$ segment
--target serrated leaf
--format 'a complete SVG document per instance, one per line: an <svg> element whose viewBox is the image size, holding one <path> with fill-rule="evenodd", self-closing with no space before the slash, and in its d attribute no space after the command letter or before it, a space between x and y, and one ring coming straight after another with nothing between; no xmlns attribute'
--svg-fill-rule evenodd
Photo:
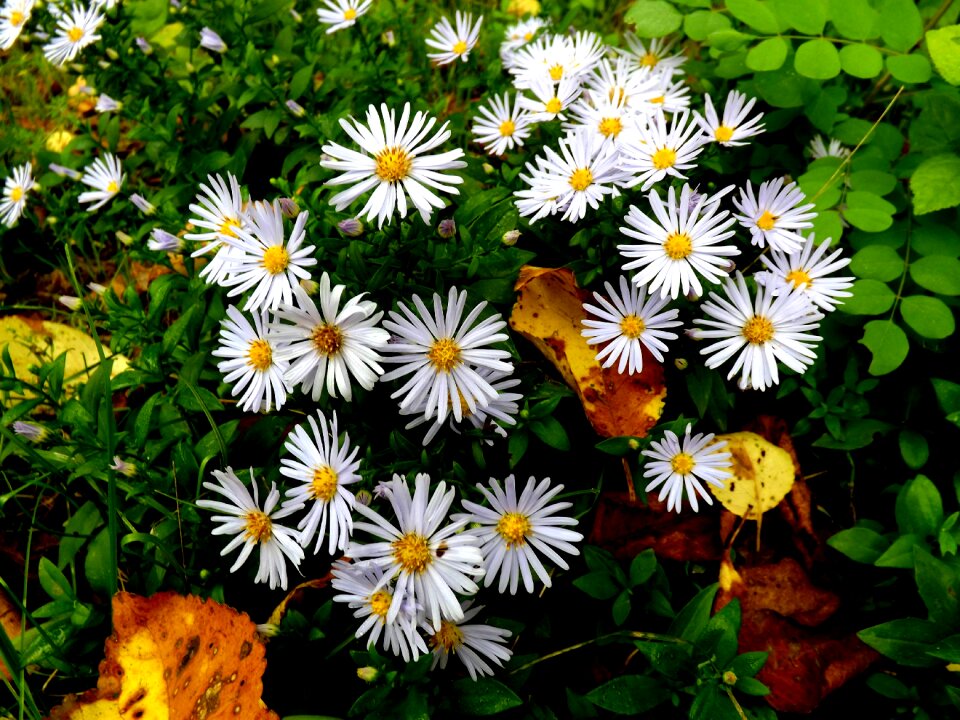
<svg viewBox="0 0 960 720"><path fill-rule="evenodd" d="M900 311L906 324L923 337L934 339L943 339L953 334L955 329L955 320L951 309L942 301L937 298L923 295L915 295L902 298L900 306Z"/></svg>
<svg viewBox="0 0 960 720"><path fill-rule="evenodd" d="M825 39L814 39L802 43L797 49L794 61L794 67L799 74L812 79L821 80L827 80L837 76L841 70L839 54L833 43Z"/></svg>
<svg viewBox="0 0 960 720"><path fill-rule="evenodd" d="M910 277L920 286L932 292L948 296L955 296L960 295L960 260L953 257L937 255L931 255L919 259L910 265Z"/></svg>
<svg viewBox="0 0 960 720"><path fill-rule="evenodd" d="M960 25L952 25L927 31L925 37L927 49L935 67L942 77L952 85L960 85L960 31Z"/></svg>
<svg viewBox="0 0 960 720"><path fill-rule="evenodd" d="M913 204L915 213L920 215L960 205L960 157L951 153L934 156L927 159L917 167L910 179L910 187L913 194Z"/></svg>

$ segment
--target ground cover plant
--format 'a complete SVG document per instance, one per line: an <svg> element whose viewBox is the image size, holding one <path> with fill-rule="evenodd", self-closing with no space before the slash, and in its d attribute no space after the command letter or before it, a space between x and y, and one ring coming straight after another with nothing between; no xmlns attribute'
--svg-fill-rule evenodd
<svg viewBox="0 0 960 720"><path fill-rule="evenodd" d="M417 0L95 0L73 3L6 0L0 10L0 294L0 624L1 718L49 718L579 718L621 716L720 718L829 717L854 707L888 718L950 718L960 707L960 562L960 471L952 453L960 426L955 309L960 292L960 23L960 4L947 0L655 0L428 4Z"/></svg>

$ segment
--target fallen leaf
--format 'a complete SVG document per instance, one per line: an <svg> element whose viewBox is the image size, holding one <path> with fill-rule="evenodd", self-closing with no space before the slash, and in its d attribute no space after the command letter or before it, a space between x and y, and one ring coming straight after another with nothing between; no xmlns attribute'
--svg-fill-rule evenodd
<svg viewBox="0 0 960 720"><path fill-rule="evenodd" d="M21 616L19 610L10 600L4 591L0 588L0 632L4 632L8 638L12 641L19 637L21 632ZM0 659L0 678L10 679L9 669L5 665L2 659Z"/></svg>
<svg viewBox="0 0 960 720"><path fill-rule="evenodd" d="M127 593L118 593L113 600L114 633L107 640L97 688L79 696L72 696L50 713L49 720L226 720L277 720L277 715L265 707L261 699L263 673L265 669L264 648L249 617L214 601L167 592L145 598Z"/></svg>
<svg viewBox="0 0 960 720"><path fill-rule="evenodd" d="M790 490L795 480L795 468L789 453L753 432L739 432L717 436L717 440L727 440L727 450L731 453L733 464L733 477L727 480L723 488L708 484L709 490L727 510L745 519L758 520L763 513L777 506Z"/></svg>
<svg viewBox="0 0 960 720"><path fill-rule="evenodd" d="M299 602L302 598L306 590L315 589L321 589L327 587L332 577L329 573L326 576L301 583L292 589L281 602L273 611L266 624L278 626L280 625L287 611L288 607L291 603Z"/></svg>
<svg viewBox="0 0 960 720"><path fill-rule="evenodd" d="M595 431L602 437L634 436L645 437L661 416L666 390L663 377L663 367L644 348L642 373L631 375L617 373L615 367L604 369L595 359L597 348L588 345L582 334L582 320L587 317L582 305L589 295L578 287L571 270L523 266L514 289L520 294L510 317L510 327L532 342L557 369L570 387L576 392Z"/></svg>

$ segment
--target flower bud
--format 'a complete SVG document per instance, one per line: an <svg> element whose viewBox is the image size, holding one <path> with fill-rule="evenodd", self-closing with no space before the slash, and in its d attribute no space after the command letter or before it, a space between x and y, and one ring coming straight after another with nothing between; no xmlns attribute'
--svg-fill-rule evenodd
<svg viewBox="0 0 960 720"><path fill-rule="evenodd" d="M292 99L288 99L285 104L289 111L296 117L302 117L306 115L306 110L298 103Z"/></svg>
<svg viewBox="0 0 960 720"><path fill-rule="evenodd" d="M521 234L519 230L514 229L504 233L501 239L503 245L508 246L512 246L516 244Z"/></svg>
<svg viewBox="0 0 960 720"><path fill-rule="evenodd" d="M340 232L347 237L358 237L363 234L364 228L363 223L357 218L350 218L340 221L337 225Z"/></svg>
<svg viewBox="0 0 960 720"><path fill-rule="evenodd" d="M370 666L366 666L357 669L357 675L359 679L369 683L374 681L380 672L374 667Z"/></svg>
<svg viewBox="0 0 960 720"><path fill-rule="evenodd" d="M283 197L279 199L279 205L282 213L286 218L291 219L296 218L299 214L300 210L295 200L288 197Z"/></svg>
<svg viewBox="0 0 960 720"><path fill-rule="evenodd" d="M442 239L450 239L456 235L456 224L454 218L445 218L438 224L438 233Z"/></svg>

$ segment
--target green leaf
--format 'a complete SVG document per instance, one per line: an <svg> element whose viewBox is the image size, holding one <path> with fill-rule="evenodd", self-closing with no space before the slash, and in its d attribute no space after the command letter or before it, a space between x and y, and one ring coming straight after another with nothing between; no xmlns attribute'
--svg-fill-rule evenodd
<svg viewBox="0 0 960 720"><path fill-rule="evenodd" d="M873 442L875 434L888 431L891 426L887 423L871 418L862 418L849 421L843 428L843 437L838 439L827 434L813 442L813 446L849 450L866 447Z"/></svg>
<svg viewBox="0 0 960 720"><path fill-rule="evenodd" d="M880 232L889 228L893 223L892 215L896 212L896 207L882 198L872 193L859 191L852 191L846 194L846 207L843 212L843 216L851 225L866 232Z"/></svg>
<svg viewBox="0 0 960 720"><path fill-rule="evenodd" d="M909 341L903 330L891 320L872 320L866 324L864 334L859 343L865 345L870 351L873 357L868 370L874 376L884 375L894 371L903 363L907 356L909 349Z"/></svg>
<svg viewBox="0 0 960 720"><path fill-rule="evenodd" d="M107 528L103 528L96 536L88 548L84 564L84 573L91 587L97 592L109 592L117 569L111 565L110 536Z"/></svg>
<svg viewBox="0 0 960 720"><path fill-rule="evenodd" d="M741 623L741 608L739 600L734 598L716 613L708 622L706 630L699 640L700 647L705 650L706 654L714 656L718 665L724 666L735 658L738 645L738 635Z"/></svg>
<svg viewBox="0 0 960 720"><path fill-rule="evenodd" d="M475 681L465 678L454 683L453 687L459 708L468 714L476 716L485 716L494 715L522 705L523 701L516 693L503 683L491 677L480 677Z"/></svg>
<svg viewBox="0 0 960 720"><path fill-rule="evenodd" d="M631 436L621 436L606 439L596 444L596 449L607 454L621 457L635 452L639 439Z"/></svg>
<svg viewBox="0 0 960 720"><path fill-rule="evenodd" d="M873 46L864 44L850 44L841 48L839 52L841 67L846 74L859 78L874 78L882 72L884 65L884 59L880 52Z"/></svg>
<svg viewBox="0 0 960 720"><path fill-rule="evenodd" d="M882 535L865 527L853 527L836 533L828 539L827 544L848 557L857 562L873 564L891 544Z"/></svg>
<svg viewBox="0 0 960 720"><path fill-rule="evenodd" d="M951 309L942 301L937 298L923 295L915 295L902 298L900 306L900 311L906 323L922 337L933 339L943 339L953 334L955 329L955 320Z"/></svg>
<svg viewBox="0 0 960 720"><path fill-rule="evenodd" d="M612 616L616 625L621 626L627 619L631 611L631 596L629 590L624 589L617 597L612 606Z"/></svg>
<svg viewBox="0 0 960 720"><path fill-rule="evenodd" d="M624 16L624 22L634 25L634 32L641 38L655 38L662 37L674 32L680 28L683 22L683 16L669 3L663 0L636 0Z"/></svg>
<svg viewBox="0 0 960 720"><path fill-rule="evenodd" d="M955 570L942 561L937 559L921 548L914 549L915 575L919 593L927 608L930 620L936 623L955 628L960 622L960 600L957 595L960 588L960 580Z"/></svg>
<svg viewBox="0 0 960 720"><path fill-rule="evenodd" d="M794 61L794 66L797 72L803 76L818 80L827 80L837 76L841 70L839 54L834 45L827 39L814 39L802 43L797 49Z"/></svg>
<svg viewBox="0 0 960 720"><path fill-rule="evenodd" d="M910 187L913 194L913 204L916 214L921 215L943 209L954 207L960 203L960 157L952 153L939 155L929 158L917 167L910 179Z"/></svg>
<svg viewBox="0 0 960 720"><path fill-rule="evenodd" d="M730 668L739 678L746 677L753 677L760 671L768 659L769 653L764 651L753 651L740 654L730 663Z"/></svg>
<svg viewBox="0 0 960 720"><path fill-rule="evenodd" d="M635 556L631 563L629 570L629 575L630 585L634 587L641 585L649 580L653 575L656 570L657 562L653 549L647 549Z"/></svg>
<svg viewBox="0 0 960 720"><path fill-rule="evenodd" d="M929 446L924 436L917 432L910 430L902 430L899 435L899 445L902 457L907 465L912 469L917 470L923 467L926 463L929 457Z"/></svg>
<svg viewBox="0 0 960 720"><path fill-rule="evenodd" d="M953 85L960 84L960 35L960 25L952 25L927 31L925 36L927 49L937 70L946 81Z"/></svg>
<svg viewBox="0 0 960 720"><path fill-rule="evenodd" d="M903 486L898 494L895 507L896 520L901 534L913 534L922 538L936 534L944 519L941 495L932 481L922 474L910 480Z"/></svg>
<svg viewBox="0 0 960 720"><path fill-rule="evenodd" d="M932 75L932 68L930 62L925 56L918 54L898 56L893 55L886 58L887 69L896 80L906 83L925 83L929 81Z"/></svg>
<svg viewBox="0 0 960 720"><path fill-rule="evenodd" d="M530 430L547 445L554 448L562 451L566 451L570 450L570 440L562 424L553 417L545 417L531 422L529 426Z"/></svg>
<svg viewBox="0 0 960 720"><path fill-rule="evenodd" d="M77 553L93 532L103 524L102 516L93 501L86 501L66 523L64 529L64 535L61 539L59 545L58 566L62 568L74 560Z"/></svg>
<svg viewBox="0 0 960 720"><path fill-rule="evenodd" d="M934 378L931 381L940 406L945 415L960 411L960 384L955 383L944 379Z"/></svg>
<svg viewBox="0 0 960 720"><path fill-rule="evenodd" d="M314 74L314 64L310 63L302 67L294 73L290 83L289 98L294 100L298 100L308 88L312 82Z"/></svg>
<svg viewBox="0 0 960 720"><path fill-rule="evenodd" d="M842 37L855 40L863 40L876 37L878 33L876 27L878 23L879 15L871 6L868 0L829 0L829 10L831 22Z"/></svg>
<svg viewBox="0 0 960 720"><path fill-rule="evenodd" d="M753 39L752 36L731 29L729 30L718 30L710 33L707 39L707 43L712 47L725 52L735 51Z"/></svg>
<svg viewBox="0 0 960 720"><path fill-rule="evenodd" d="M931 656L936 657L951 663L960 663L960 633L946 638L937 643L934 648L928 651Z"/></svg>
<svg viewBox="0 0 960 720"><path fill-rule="evenodd" d="M754 76L755 88L765 102L775 107L784 108L802 107L806 101L806 85L809 81L803 78L791 67L785 65L777 71L758 73Z"/></svg>
<svg viewBox="0 0 960 720"><path fill-rule="evenodd" d="M606 600L612 598L618 594L621 590L620 586L614 582L610 574L604 571L594 571L577 578L573 582L574 585L591 597L600 600Z"/></svg>
<svg viewBox="0 0 960 720"><path fill-rule="evenodd" d="M879 672L873 674L867 679L866 684L873 690L884 697L892 699L905 699L909 697L912 691L906 684L891 675Z"/></svg>
<svg viewBox="0 0 960 720"><path fill-rule="evenodd" d="M39 562L38 575L40 583L44 590L51 599L56 600L64 598L74 598L75 595L71 584L56 565L46 557L42 557Z"/></svg>
<svg viewBox="0 0 960 720"><path fill-rule="evenodd" d="M734 688L748 695L755 696L763 696L770 693L769 687L754 678L750 677L738 678Z"/></svg>
<svg viewBox="0 0 960 720"><path fill-rule="evenodd" d="M881 0L879 7L879 25L881 36L885 44L892 49L903 52L908 51L923 38L923 22L915 0Z"/></svg>
<svg viewBox="0 0 960 720"><path fill-rule="evenodd" d="M745 62L748 68L757 71L771 71L780 68L783 64L787 56L790 44L780 36L763 40L748 51Z"/></svg>
<svg viewBox="0 0 960 720"><path fill-rule="evenodd" d="M586 698L599 707L614 713L624 715L635 715L651 709L670 697L670 691L660 682L652 677L636 675L621 675L587 693Z"/></svg>
<svg viewBox="0 0 960 720"><path fill-rule="evenodd" d="M960 256L960 235L953 228L938 223L931 225L918 225L913 228L913 235L911 243L911 250L923 256L930 255L939 255Z"/></svg>
<svg viewBox="0 0 960 720"><path fill-rule="evenodd" d="M849 179L849 185L852 190L869 192L881 196L886 195L894 190L898 183L896 176L890 173L877 170L861 170L851 173Z"/></svg>
<svg viewBox="0 0 960 720"><path fill-rule="evenodd" d="M756 0L727 0L726 5L727 10L737 19L754 29L765 34L777 34L780 30L776 17L767 4Z"/></svg>
<svg viewBox="0 0 960 720"><path fill-rule="evenodd" d="M715 583L704 588L682 608L670 626L669 634L680 637L685 640L695 642L700 636L706 627L710 617L714 598L718 589L719 585Z"/></svg>
<svg viewBox="0 0 960 720"><path fill-rule="evenodd" d="M828 18L827 13L827 0L804 0L800 3L796 0L774 0L773 5L779 18L801 33L809 35L821 35L825 24Z"/></svg>
<svg viewBox="0 0 960 720"><path fill-rule="evenodd" d="M903 534L873 563L878 567L883 567L907 569L913 567L914 559L913 552L916 547L926 547L925 541L917 535L913 534Z"/></svg>
<svg viewBox="0 0 960 720"><path fill-rule="evenodd" d="M903 618L872 627L859 632L858 636L862 641L882 654L894 660L899 664L914 667L930 667L940 664L926 653L942 638L942 629L936 624L929 621L913 618Z"/></svg>
<svg viewBox="0 0 960 720"><path fill-rule="evenodd" d="M910 264L910 274L912 279L923 288L942 295L953 296L960 295L960 260L953 257L937 255L929 255Z"/></svg>
<svg viewBox="0 0 960 720"><path fill-rule="evenodd" d="M707 10L698 10L684 16L684 31L688 37L698 42L706 40L709 35L714 32L727 30L731 29L731 22L725 15Z"/></svg>
<svg viewBox="0 0 960 720"><path fill-rule="evenodd" d="M873 279L885 282L891 281L900 277L904 269L903 259L889 246L868 246L856 253L851 260L850 269L857 277Z"/></svg>
<svg viewBox="0 0 960 720"><path fill-rule="evenodd" d="M835 211L821 211L813 221L813 231L818 239L839 241L843 234L843 224L839 212Z"/></svg>

